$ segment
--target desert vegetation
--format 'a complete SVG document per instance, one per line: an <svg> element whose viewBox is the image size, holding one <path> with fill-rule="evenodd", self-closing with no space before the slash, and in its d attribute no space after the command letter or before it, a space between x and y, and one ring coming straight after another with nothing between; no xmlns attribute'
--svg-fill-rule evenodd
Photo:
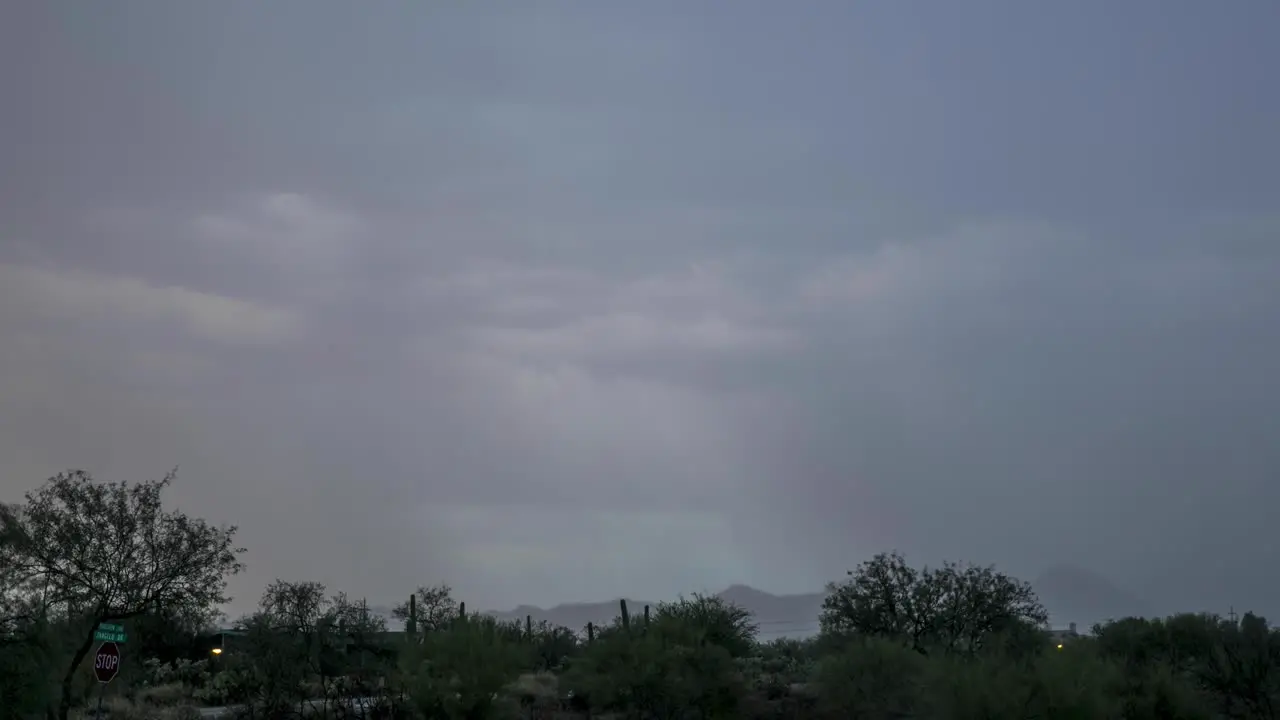
<svg viewBox="0 0 1280 720"><path fill-rule="evenodd" d="M162 507L161 494L172 478L136 484L103 484L77 471L57 476L0 515L0 718L85 718L96 712L98 689L88 665L98 623L113 622L127 627L127 663L104 694L103 712L111 718L528 718L736 718L1109 719L1276 718L1280 712L1280 633L1254 614L1232 619L1191 613L1162 619L1128 618L1097 626L1081 636L1050 636L1045 613L1030 586L993 568L956 564L917 569L893 552L867 559L829 587L816 638L760 641L749 613L719 598L698 595L646 608L620 606L616 621L603 627L569 628L469 614L447 585L429 581L394 611L395 628L343 593L303 579L279 580L264 589L255 612L234 622L231 633L214 632L214 609L225 601L226 579L241 569L234 528L219 528Z"/></svg>

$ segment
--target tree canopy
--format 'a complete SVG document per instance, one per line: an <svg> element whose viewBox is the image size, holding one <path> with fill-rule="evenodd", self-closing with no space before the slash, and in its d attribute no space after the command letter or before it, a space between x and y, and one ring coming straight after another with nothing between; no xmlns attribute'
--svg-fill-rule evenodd
<svg viewBox="0 0 1280 720"><path fill-rule="evenodd" d="M850 571L845 582L829 584L820 622L824 632L830 634L875 636L900 640L916 650L940 649L949 653L975 654L996 635L1016 632L1023 627L1038 628L1047 623L1048 616L1029 584L987 567L946 563L940 568L913 569L898 553L881 553Z"/></svg>
<svg viewBox="0 0 1280 720"><path fill-rule="evenodd" d="M94 631L99 622L132 618L153 611L200 613L226 601L227 578L242 570L233 527L213 527L205 521L163 508L162 493L176 478L176 470L157 481L106 483L96 481L87 473L79 470L61 473L26 495L25 505L0 512L0 564L7 583L6 606L37 608L43 614L58 614L81 627L82 640L64 676L60 717L66 719L73 673L92 645Z"/></svg>

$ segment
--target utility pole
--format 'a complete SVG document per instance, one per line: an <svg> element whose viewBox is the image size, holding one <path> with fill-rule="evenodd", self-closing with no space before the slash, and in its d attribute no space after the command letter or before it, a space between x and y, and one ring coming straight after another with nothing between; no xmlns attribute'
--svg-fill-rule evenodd
<svg viewBox="0 0 1280 720"><path fill-rule="evenodd" d="M1228 618L1233 625L1237 623L1237 615L1234 610L1234 606L1230 606L1228 616Z"/></svg>

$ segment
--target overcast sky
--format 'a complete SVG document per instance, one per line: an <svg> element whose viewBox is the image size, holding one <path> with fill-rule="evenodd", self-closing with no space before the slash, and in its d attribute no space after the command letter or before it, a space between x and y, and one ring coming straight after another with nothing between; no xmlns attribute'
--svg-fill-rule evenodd
<svg viewBox="0 0 1280 720"><path fill-rule="evenodd" d="M1164 610L1280 609L1280 182L1280 6L1272 0L1005 2L712 1L578 2L46 2L4 3L0 32L0 499L14 500L62 468L83 468L106 480L152 479L181 466L171 499L187 512L240 526L249 570L232 585L244 608L271 578L317 580L380 603L442 580L475 608L636 596L657 599L744 582L773 592L814 590L878 551L897 548L920 564L952 559L994 564L1030 579L1059 562L1096 570Z"/></svg>

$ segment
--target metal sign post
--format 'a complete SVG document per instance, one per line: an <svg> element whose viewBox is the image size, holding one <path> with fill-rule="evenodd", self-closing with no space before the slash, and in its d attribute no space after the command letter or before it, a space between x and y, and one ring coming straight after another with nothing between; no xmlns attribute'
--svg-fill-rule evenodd
<svg viewBox="0 0 1280 720"><path fill-rule="evenodd" d="M100 686L99 697L95 717L100 719L102 715L102 709L106 686L116 677L120 669L121 657L119 646L113 641L105 641L100 646L95 654L94 669L94 674Z"/></svg>

